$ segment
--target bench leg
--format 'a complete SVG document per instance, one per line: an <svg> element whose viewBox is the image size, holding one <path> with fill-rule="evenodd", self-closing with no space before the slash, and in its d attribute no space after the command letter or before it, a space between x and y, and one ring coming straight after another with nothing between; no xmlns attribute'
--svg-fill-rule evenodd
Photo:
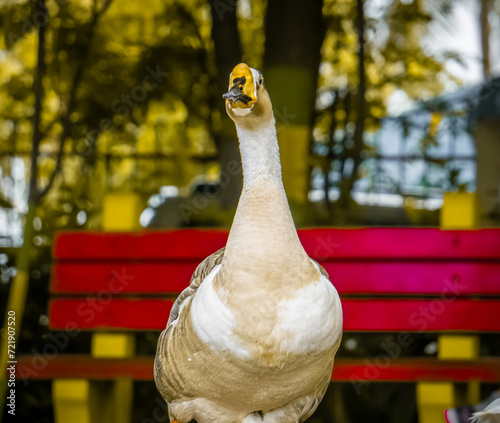
<svg viewBox="0 0 500 423"><path fill-rule="evenodd" d="M442 360L473 360L479 358L479 337L476 335L440 335L438 339L438 358ZM465 384L455 384L455 407L460 406L479 404L480 400L480 381L472 381Z"/></svg>
<svg viewBox="0 0 500 423"><path fill-rule="evenodd" d="M419 422L424 423L430 423L445 422L444 414L446 409L467 405L473 405L479 403L480 385L479 381L472 381L465 384L441 383L417 383L417 403L419 415ZM471 360L477 358L479 354L479 338L475 335L440 335L438 338L438 358L441 360Z"/></svg>
<svg viewBox="0 0 500 423"><path fill-rule="evenodd" d="M62 423L67 422L76 423L91 423L90 400L90 384L88 380L80 379L60 379L53 381L52 389L53 401L54 405L55 423Z"/></svg>
<svg viewBox="0 0 500 423"><path fill-rule="evenodd" d="M110 422L122 422L127 423L131 421L133 398L133 381L129 379L118 379L110 381L90 381L90 400L89 405L91 412L91 423Z"/></svg>
<svg viewBox="0 0 500 423"><path fill-rule="evenodd" d="M465 385L448 383L442 384L419 384L416 391L421 393L418 400L419 414L419 421L423 423L441 422L445 421L444 413L446 409L460 406L478 404L480 394L480 381L471 381ZM456 192L445 192L443 199L443 205L441 209L440 223L441 229L473 229L480 226L480 207L478 193ZM476 359L479 355L479 336L459 335L439 335L438 340L438 359L443 360L469 360ZM426 412L435 413L435 416L430 416L428 421Z"/></svg>
<svg viewBox="0 0 500 423"><path fill-rule="evenodd" d="M53 396L55 420L56 423L90 423L113 422L130 422L132 409L133 397L132 393L133 381L126 379L121 379L110 381L91 381L83 379L61 379L53 381Z"/></svg>
<svg viewBox="0 0 500 423"><path fill-rule="evenodd" d="M119 379L108 381L73 380L65 379L53 381L53 396L55 411L56 423L93 423L112 422L129 423L131 420L133 400L133 380L127 379ZM142 200L140 196L134 193L114 193L105 195L102 216L102 228L107 231L131 231L140 229L140 215L142 211ZM134 356L135 338L133 334L101 333L95 333L92 338L91 355L96 358L124 358Z"/></svg>
<svg viewBox="0 0 500 423"><path fill-rule="evenodd" d="M133 402L133 380L125 378L109 380L61 379L53 381L53 397L56 423L93 423L112 422L129 423L131 419ZM91 352L93 357L106 358L123 358L133 356L135 345L135 339L133 334L114 334L98 333L93 335Z"/></svg>
<svg viewBox="0 0 500 423"><path fill-rule="evenodd" d="M417 398L418 420L421 423L445 423L445 410L454 406L454 390L453 383L441 382L421 382L417 384Z"/></svg>
<svg viewBox="0 0 500 423"><path fill-rule="evenodd" d="M95 423L106 421L111 421L127 423L131 421L133 398L133 380L124 378L108 381L93 381L91 384L91 396L96 399L92 402L101 405L97 407L101 412L95 412L96 418ZM98 358L124 358L133 356L135 348L135 338L133 334L108 333L95 333L92 337L91 352L92 356ZM104 412L106 416L102 415Z"/></svg>

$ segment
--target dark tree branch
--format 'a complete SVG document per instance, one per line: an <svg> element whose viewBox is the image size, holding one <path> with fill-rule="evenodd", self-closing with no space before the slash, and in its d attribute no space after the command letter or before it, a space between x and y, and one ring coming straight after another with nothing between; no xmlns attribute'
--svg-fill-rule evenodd
<svg viewBox="0 0 500 423"><path fill-rule="evenodd" d="M211 0L212 34L217 72L215 80L216 84L216 90L213 101L222 118L219 127L215 128L214 135L214 141L216 145L221 171L225 170L231 162L240 162L240 155L234 125L226 116L225 105L222 95L228 88L228 77L234 66L243 60L237 22L236 1L226 2L215 1ZM220 202L223 209L236 208L241 190L242 182L242 174L231 176L227 185L221 191Z"/></svg>
<svg viewBox="0 0 500 423"><path fill-rule="evenodd" d="M37 184L38 170L37 160L39 153L39 147L41 140L40 126L43 91L43 79L45 72L45 40L46 24L41 23L39 26L38 32L39 38L38 48L37 55L38 53L36 72L34 83L34 92L35 98L33 120L33 128L30 175L29 201L36 201L38 194L38 188ZM48 18L47 10L45 6L45 0L37 0L36 7Z"/></svg>
<svg viewBox="0 0 500 423"><path fill-rule="evenodd" d="M328 152L326 158L324 172L324 199L327 210L331 213L331 203L329 197L330 183L329 176L332 169L333 161L335 157L334 149L335 145L335 132L337 128L338 124L337 119L337 112L339 101L339 90L335 90L334 94L335 98L330 107L331 117L329 132L328 148Z"/></svg>
<svg viewBox="0 0 500 423"><path fill-rule="evenodd" d="M355 165L353 172L353 178L356 179L358 166L361 164L361 154L364 142L363 137L365 128L366 112L366 83L365 60L365 27L364 4L364 0L357 0L357 20L358 42L359 47L358 52L358 90L356 98L357 114L356 124L353 139L354 143L353 154L353 158Z"/></svg>
<svg viewBox="0 0 500 423"><path fill-rule="evenodd" d="M349 209L349 204L351 200L351 192L357 179L359 167L362 161L361 155L364 147L364 135L366 115L366 99L365 95L366 91L365 53L365 27L364 4L364 0L356 0L356 9L357 13L356 22L356 30L358 37L358 87L356 99L356 119L355 130L353 136L353 146L348 155L353 161L353 165L351 174L343 186L340 194L339 203L340 207L345 210Z"/></svg>
<svg viewBox="0 0 500 423"><path fill-rule="evenodd" d="M48 192L51 188L58 173L60 173L65 143L71 132L71 122L70 117L76 106L77 93L85 68L97 25L99 20L109 7L111 4L112 0L107 0L100 10L94 9L94 11L87 43L85 44L81 59L75 72L72 83L66 110L61 119L62 131L59 137L60 139L59 148L56 160L56 165L54 170L51 175L47 184L43 189L37 192L36 198L36 202L39 202Z"/></svg>
<svg viewBox="0 0 500 423"><path fill-rule="evenodd" d="M94 11L94 22L96 22L107 10L110 6L113 0L106 0L104 4L100 10L99 11L95 10Z"/></svg>
<svg viewBox="0 0 500 423"><path fill-rule="evenodd" d="M482 56L483 70L484 78L487 79L491 74L490 46L490 36L491 30L489 20L489 13L491 9L491 0L480 0L481 4L480 18L481 34Z"/></svg>

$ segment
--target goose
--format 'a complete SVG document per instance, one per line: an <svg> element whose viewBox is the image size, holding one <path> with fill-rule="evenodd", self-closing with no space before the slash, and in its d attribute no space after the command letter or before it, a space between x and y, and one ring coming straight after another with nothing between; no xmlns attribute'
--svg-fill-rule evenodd
<svg viewBox="0 0 500 423"><path fill-rule="evenodd" d="M500 398L498 398L482 410L474 413L470 420L473 423L500 423Z"/></svg>
<svg viewBox="0 0 500 423"><path fill-rule="evenodd" d="M242 63L234 68L230 76L229 91L223 95L227 113L236 125L244 178L243 187L226 246L205 259L194 272L189 287L182 292L173 305L166 328L159 337L154 369L156 386L168 405L170 421L187 423L193 420L199 423L296 423L305 421L316 409L329 384L335 356L342 336L342 310L339 296L323 267L309 257L300 243L283 187L277 137L272 106L261 72Z"/></svg>

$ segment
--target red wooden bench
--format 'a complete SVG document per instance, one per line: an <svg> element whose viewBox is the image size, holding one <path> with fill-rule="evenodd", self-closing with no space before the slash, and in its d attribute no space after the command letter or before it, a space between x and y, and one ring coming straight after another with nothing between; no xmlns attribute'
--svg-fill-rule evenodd
<svg viewBox="0 0 500 423"><path fill-rule="evenodd" d="M345 332L397 332L397 342L403 346L415 333L430 332L439 333L439 358L400 358L397 346L390 355L382 351L372 360L337 358L332 380L359 384L383 381L418 382L422 387L420 395L424 397L436 392L445 396L453 382L500 382L500 357L478 357L478 333L500 332L500 229L454 230L395 228L369 228L365 229L312 229L298 231L307 252L325 267L342 298ZM55 240L49 316L50 328L61 337L74 335L75 330L92 331L96 333L123 332L164 329L175 297L188 284L191 275L200 261L226 243L228 231L188 229L158 232L112 233L75 232L59 234ZM37 365L32 356L19 357L17 368L18 378L106 380L120 378L151 380L153 376L153 357L138 357L131 354L119 358L65 355L63 341L57 354L45 358L45 365Z"/></svg>

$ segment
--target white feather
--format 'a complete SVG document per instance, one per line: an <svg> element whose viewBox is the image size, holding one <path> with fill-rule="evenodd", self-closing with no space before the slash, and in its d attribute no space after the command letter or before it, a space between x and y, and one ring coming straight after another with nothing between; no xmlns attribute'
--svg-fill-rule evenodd
<svg viewBox="0 0 500 423"><path fill-rule="evenodd" d="M251 112L253 107L249 108L236 108L231 107L232 110L235 115L239 116L243 116L247 115Z"/></svg>
<svg viewBox="0 0 500 423"><path fill-rule="evenodd" d="M239 357L246 358L250 356L249 352L238 343L232 331L236 325L234 316L232 312L220 299L213 287L213 279L222 266L217 264L200 285L193 299L191 309L191 317L194 330L202 341L208 344L212 350L227 350Z"/></svg>
<svg viewBox="0 0 500 423"><path fill-rule="evenodd" d="M340 299L336 290L330 281L322 275L319 280L313 282L298 291L294 299L282 302L278 306L278 319L280 323L277 330L272 333L280 343L281 349L285 351L304 354L314 351L323 351L333 346L342 330L342 316Z"/></svg>
<svg viewBox="0 0 500 423"><path fill-rule="evenodd" d="M261 75L259 71L255 69L250 67L253 77L255 89L255 97L257 100L257 90L258 82L261 77Z"/></svg>
<svg viewBox="0 0 500 423"><path fill-rule="evenodd" d="M487 406L484 410L474 413L471 419L472 423L500 423L500 397Z"/></svg>
<svg viewBox="0 0 500 423"><path fill-rule="evenodd" d="M279 156L279 150L275 127L275 122L272 120L256 130L250 130L237 126L237 131L240 142L240 149L244 170L244 191L256 182L262 178L267 180L276 182L282 188L281 167Z"/></svg>

